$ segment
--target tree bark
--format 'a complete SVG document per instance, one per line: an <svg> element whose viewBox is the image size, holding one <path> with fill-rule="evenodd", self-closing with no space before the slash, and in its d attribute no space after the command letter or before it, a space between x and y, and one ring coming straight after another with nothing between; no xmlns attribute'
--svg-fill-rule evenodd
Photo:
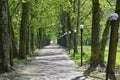
<svg viewBox="0 0 120 80"><path fill-rule="evenodd" d="M30 40L31 44L30 42L31 48L32 54L35 49L34 44L35 46L35 39L34 32L35 31L31 30L31 42Z"/></svg>
<svg viewBox="0 0 120 80"><path fill-rule="evenodd" d="M44 43L43 42L43 28L41 26L38 31L38 43L39 49L43 48Z"/></svg>
<svg viewBox="0 0 120 80"><path fill-rule="evenodd" d="M76 31L77 29L76 38L76 45L77 43L78 45L78 34L80 23L80 0L78 0L78 6L77 19L77 24ZM75 53L79 53L78 52L77 44L75 47L76 48Z"/></svg>
<svg viewBox="0 0 120 80"><path fill-rule="evenodd" d="M20 39L19 52L19 58L21 59L25 59L26 57L26 51L27 53L26 48L26 44L27 30L28 25L29 13L28 15L29 11L29 6L28 2L24 2L23 4L22 2L22 10L23 8L22 15L21 23L20 32Z"/></svg>
<svg viewBox="0 0 120 80"><path fill-rule="evenodd" d="M120 16L120 0L117 0L116 4L116 8L115 12L118 13L119 17L117 21L116 20L114 25L113 29L114 27L112 35L113 38L111 39L111 43L110 50L111 48L110 53L110 59L109 72L109 77L113 80L114 79L115 80L115 69L116 55L117 50L118 38L118 32L119 28Z"/></svg>
<svg viewBox="0 0 120 80"><path fill-rule="evenodd" d="M61 10L62 12L60 16L60 20L62 25L62 34L64 34L66 30L66 14L67 14L64 10L63 12L63 7ZM65 36L62 42L64 43L62 43L65 47L69 47L68 44L69 44L67 40L67 36Z"/></svg>
<svg viewBox="0 0 120 80"><path fill-rule="evenodd" d="M8 1L6 0L7 1L1 0L0 3L0 70L3 71L9 71L10 65L10 51L9 53L10 48L9 44L11 43L9 43L10 39L9 35L8 31L9 33L8 28Z"/></svg>
<svg viewBox="0 0 120 80"><path fill-rule="evenodd" d="M10 63L12 67L14 63L13 62L13 58L18 58L18 54L15 42L14 31L12 25L12 15L11 17L10 13L8 8L8 24L9 28L7 29L9 29L10 41L9 40L10 44Z"/></svg>
<svg viewBox="0 0 120 80"><path fill-rule="evenodd" d="M91 58L90 62L91 66L92 66L96 67L100 62L100 58L102 57L99 56L100 46L100 41L99 43L100 37L99 38L100 28L100 9L99 4L100 6L99 1L100 0L94 0L92 1L93 5L93 9L91 10L93 10L92 21L92 39L91 52Z"/></svg>
<svg viewBox="0 0 120 80"><path fill-rule="evenodd" d="M72 31L71 32L69 35L69 41L68 39L69 42L69 46L71 50L73 47L73 32L71 24L71 20L70 13L67 13L67 23L68 31Z"/></svg>
<svg viewBox="0 0 120 80"><path fill-rule="evenodd" d="M30 33L29 24L27 27L26 33L27 31L26 42L26 54L29 54L30 52Z"/></svg>
<svg viewBox="0 0 120 80"><path fill-rule="evenodd" d="M63 37L63 41L62 45L65 47L67 47L67 37L65 36ZM63 25L62 30L62 34L66 33L65 32L65 25Z"/></svg>
<svg viewBox="0 0 120 80"><path fill-rule="evenodd" d="M77 25L75 29L77 32L74 32L74 56L77 52L78 54L78 47L77 49L78 44L77 46L78 42L78 27ZM78 1L74 0L73 7L74 10L73 11L74 14L76 14L76 2ZM72 19L72 22L75 22L74 16ZM80 10L80 6L79 8L80 4L78 2L78 7ZM78 12L79 14L79 11Z"/></svg>
<svg viewBox="0 0 120 80"><path fill-rule="evenodd" d="M104 31L103 30L102 39L100 45L100 55L99 56L101 57L100 60L101 58L100 62L101 60L100 64L103 68L105 66L104 63L104 55L106 44L107 44L108 36L110 29L109 31L110 27L110 22L111 21L107 20Z"/></svg>

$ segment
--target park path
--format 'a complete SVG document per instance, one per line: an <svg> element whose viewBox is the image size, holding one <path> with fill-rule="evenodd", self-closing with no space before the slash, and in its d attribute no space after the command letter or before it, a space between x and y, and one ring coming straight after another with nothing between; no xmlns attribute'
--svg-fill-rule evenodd
<svg viewBox="0 0 120 80"><path fill-rule="evenodd" d="M65 54L65 49L64 49L61 47L55 44L51 44L50 46L47 46L39 51L39 55L35 57L30 59L30 61L26 66L19 70L20 77L19 75L19 77L15 77L14 80L87 80L79 70L78 67L78 65L68 57L69 56Z"/></svg>

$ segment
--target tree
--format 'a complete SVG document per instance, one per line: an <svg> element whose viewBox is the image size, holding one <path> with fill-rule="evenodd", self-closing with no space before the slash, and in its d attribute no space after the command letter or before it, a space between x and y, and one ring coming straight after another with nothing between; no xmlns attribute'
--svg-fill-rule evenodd
<svg viewBox="0 0 120 80"><path fill-rule="evenodd" d="M98 56L102 57L100 59L100 63L102 67L105 66L104 63L104 55L106 44L107 44L108 36L110 29L109 31L110 27L110 22L111 21L107 20L104 31L103 30L102 38L100 44L100 54L99 52L100 55Z"/></svg>
<svg viewBox="0 0 120 80"><path fill-rule="evenodd" d="M44 32L44 28L42 27L40 27L38 31L37 37L38 35L37 39L38 37L38 44L37 42L38 46L39 50L40 49L44 47L44 42L43 44L44 41L43 40L44 34L43 36Z"/></svg>
<svg viewBox="0 0 120 80"><path fill-rule="evenodd" d="M113 29L112 37L114 37L111 39L111 43L110 50L111 48L110 53L110 59L109 72L109 76L112 80L116 80L115 77L115 69L116 55L117 48L118 40L118 34L120 19L120 0L117 0L116 4L116 8L115 11L119 16L118 20L116 21L114 26Z"/></svg>
<svg viewBox="0 0 120 80"><path fill-rule="evenodd" d="M31 29L30 32L30 37L31 35L30 39L31 37L30 42L30 47L32 52L32 54L35 49L35 36L34 32L33 27L29 28Z"/></svg>
<svg viewBox="0 0 120 80"><path fill-rule="evenodd" d="M80 23L80 0L78 0L78 5L76 6L78 6L77 19L77 28L76 26L77 33L76 37L77 41L76 39L76 44L78 44L78 34ZM78 52L77 45L73 47L75 47L75 48L74 52L77 53Z"/></svg>
<svg viewBox="0 0 120 80"><path fill-rule="evenodd" d="M11 47L10 49L12 50L10 50L13 56L13 58L18 58L18 49L17 51L18 47L17 47L19 44L18 45L19 41L19 27L21 16L21 7L20 3L21 5L21 0L19 1L9 0L9 4L8 2L9 6L9 30L11 42L10 41Z"/></svg>
<svg viewBox="0 0 120 80"><path fill-rule="evenodd" d="M101 57L101 60L100 60L101 62L100 63L101 66L104 67L105 65L104 65L104 52L105 52L105 48L106 48L107 42L109 37L109 32L110 32L110 21L108 20L106 21L105 26L103 33L102 33L102 38L100 42L100 55L99 55ZM109 3L109 6L106 6L109 7L110 10L108 10L108 8L107 9L105 7L102 8L103 10L102 10L102 13L105 13L104 15L101 15L105 17L106 16L106 14L110 14L114 9L111 7L111 1L107 1ZM104 6L106 3L104 1L101 1L101 6ZM102 21L101 22L103 23L104 22L104 19L106 19L106 18L102 18ZM112 1L112 3L115 3L115 1ZM107 19L109 19L107 18Z"/></svg>
<svg viewBox="0 0 120 80"><path fill-rule="evenodd" d="M11 10L11 6L14 4L10 5L9 1L8 4L9 5L8 8L8 24L9 28L10 42L10 63L13 67L14 61L13 63L13 58L18 58L18 53L16 45L15 41L16 42L14 31L13 24L12 20L13 16L15 13L14 11L16 10L20 3L19 1L16 6L13 8L13 12L11 12L12 8Z"/></svg>
<svg viewBox="0 0 120 80"><path fill-rule="evenodd" d="M93 9L91 10L93 10L92 21L92 38L91 51L91 56L90 65L94 67L95 67L100 63L100 59L101 57L99 55L100 47L100 43L99 45L100 41L99 43L100 37L100 33L99 35L100 31L100 7L99 0L92 0L93 5Z"/></svg>
<svg viewBox="0 0 120 80"><path fill-rule="evenodd" d="M60 21L62 25L62 33L63 35L66 31L66 13L67 12L63 11L63 7L62 5L61 10ZM68 45L69 43L67 41L67 37L65 36L64 35L62 43L64 47L70 47Z"/></svg>
<svg viewBox="0 0 120 80"><path fill-rule="evenodd" d="M0 70L5 71L9 71L10 69L10 65L11 67L10 62L10 51L9 53L10 49L10 45L9 40L10 42L10 37L8 31L9 33L8 28L8 1L6 0L1 0L0 3Z"/></svg>
<svg viewBox="0 0 120 80"><path fill-rule="evenodd" d="M25 59L26 57L26 51L27 53L26 49L27 45L26 46L27 42L27 38L26 37L30 35L27 35L28 24L29 16L29 2L27 1L23 2L22 3L22 10L23 8L22 15L21 23L20 32L20 40L19 51L19 55L20 59Z"/></svg>

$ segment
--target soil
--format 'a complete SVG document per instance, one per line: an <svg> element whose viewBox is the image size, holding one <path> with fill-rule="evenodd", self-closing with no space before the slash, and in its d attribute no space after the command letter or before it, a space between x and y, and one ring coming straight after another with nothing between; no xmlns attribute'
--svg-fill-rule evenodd
<svg viewBox="0 0 120 80"><path fill-rule="evenodd" d="M102 67L98 66L94 69L92 71L88 71L89 67L90 67L89 62L86 62L82 65L84 66L79 66L79 70L82 72L84 72L82 73L88 77L95 78L92 80L105 80L106 78L106 67ZM115 72L115 76L117 80L120 80L120 66L116 66ZM89 74L89 72L90 72L90 73Z"/></svg>

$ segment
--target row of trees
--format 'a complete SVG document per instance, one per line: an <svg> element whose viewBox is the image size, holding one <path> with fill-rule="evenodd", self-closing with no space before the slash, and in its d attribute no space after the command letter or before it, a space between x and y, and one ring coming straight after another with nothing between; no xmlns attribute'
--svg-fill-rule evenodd
<svg viewBox="0 0 120 80"><path fill-rule="evenodd" d="M26 55L34 51L36 47L41 48L44 46L49 44L50 40L55 40L60 35L66 32L72 32L69 36L62 39L64 42L65 46L66 46L70 45L70 49L74 48L76 54L78 52L77 47L77 45L73 45L78 43L80 34L79 33L79 27L80 23L85 25L84 36L84 42L91 41L92 46L91 53L91 57L90 61L91 67L95 67L100 64L102 66L104 66L104 53L105 47L107 43L108 37L109 32L110 22L111 21L107 20L108 15L112 13L113 12L120 13L119 9L120 1L118 0L114 1L110 0L105 1L105 0L75 0L23 0L17 0L19 1L13 0L1 0L0 3L0 55L0 70L5 71L9 71L11 68L13 64L13 58L17 57L20 59L26 59ZM117 41L118 32L119 24L119 18L115 26L116 26L115 33L114 32L115 39L111 54L112 56L111 61L110 72L113 76L114 74L115 64ZM74 41L74 30L77 30L77 34L75 44ZM69 42L68 40L69 37Z"/></svg>
<svg viewBox="0 0 120 80"><path fill-rule="evenodd" d="M91 66L96 66L96 63L98 66L98 64L102 65L100 64L104 64L104 54L105 48L108 38L109 30L110 26L110 22L108 19L106 22L105 28L102 36L102 40L100 41L99 35L100 23L101 18L99 17L101 17L100 14L100 9L99 0L93 0L93 13L92 20L93 18L92 23L92 42L91 49L92 47L91 52L91 63L90 61ZM120 18L119 18L114 25L115 25L115 29L114 29L112 37L114 37L114 40L113 38L111 45L112 43L110 53L110 59L109 72L109 76L111 79L115 79L115 74L114 76L115 72L114 73L115 69L116 55L118 40L118 36L119 24L120 20L119 20ZM119 0L116 1L116 6L115 11L120 17L120 13L119 9L120 10L119 6L120 2Z"/></svg>
<svg viewBox="0 0 120 80"><path fill-rule="evenodd" d="M116 12L119 16L120 14L120 7L119 9L120 2L119 0L113 1L107 1L107 4L108 4L113 8L109 8L110 11L107 10L109 5L104 5L104 1L97 0L93 0L91 1L92 5L91 4L92 10L92 11L84 13L88 16L83 15L83 6L86 3L79 0L69 0L69 1L71 5L70 9L67 11L66 11L62 8L61 14L60 17L61 24L63 25L61 34L65 34L63 33L68 32L68 34L70 30L71 34L66 35L58 39L58 42L65 47L67 46L68 47L70 46L71 49L74 48L74 53L78 53L76 45L72 45L78 43L74 43L74 31L76 28L77 32L79 31L79 28L78 28L80 24L79 23L85 24L86 23L84 19L85 17L88 21L89 16L91 16L90 18L92 22L88 24L91 25L92 25L91 36L91 53L90 64L90 68L97 67L99 64L102 68L103 67L105 66L104 61L104 54L105 48L107 44L108 39L110 30L110 21L107 19L109 15L113 12ZM118 40L118 34L120 18L116 21L115 25L115 29L113 34L114 40L113 38L112 43L110 53L110 60L109 73L109 77L114 80L115 78L115 69L116 55ZM112 4L115 4L114 9ZM108 11L107 14L104 10ZM88 36L85 37L88 37L86 40L90 38ZM73 14L77 16L76 17L74 16L73 15ZM101 26L105 26L105 28L104 28ZM105 15L103 14L101 13L105 13ZM106 18L106 22L105 24L105 20ZM101 32L102 27L103 29ZM89 11L88 8L87 11ZM102 33L102 34L99 33L103 32ZM78 33L76 34L79 35ZM79 38L78 40L80 40ZM76 42L78 42L77 40Z"/></svg>
<svg viewBox="0 0 120 80"><path fill-rule="evenodd" d="M43 26L42 27L35 23L34 18L37 21L38 16L35 16L39 14L33 10L36 7L37 1L31 0L32 1L20 0L16 1L12 0L8 1L9 0L1 0L0 3L0 72L12 71L10 70L14 69L12 67L14 64L14 58L22 59L26 59L28 54L29 54L35 50L35 48L42 48L43 46L48 45L50 44L50 40L49 35L45 34L44 33L45 30ZM33 4L31 3L34 2ZM42 29L43 31L40 30ZM35 32L36 29L36 34ZM36 43L36 47L35 46Z"/></svg>

